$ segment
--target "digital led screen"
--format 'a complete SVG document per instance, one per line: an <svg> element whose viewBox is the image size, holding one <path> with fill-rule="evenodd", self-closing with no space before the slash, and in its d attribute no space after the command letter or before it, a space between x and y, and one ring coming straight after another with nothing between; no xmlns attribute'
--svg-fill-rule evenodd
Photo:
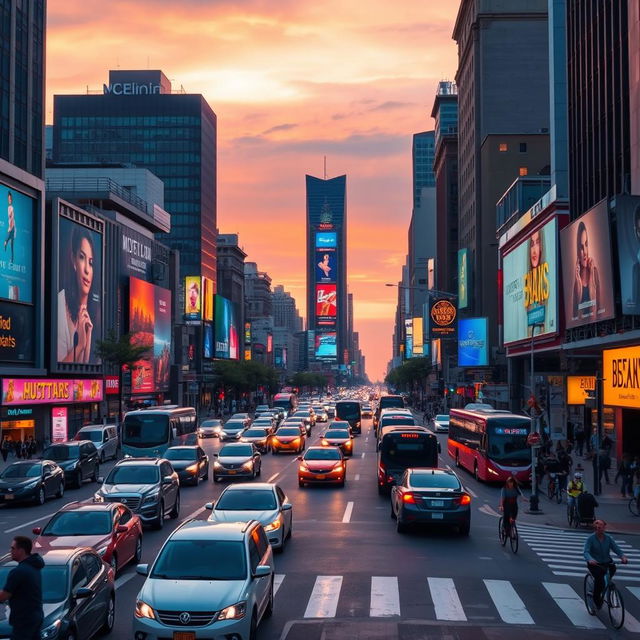
<svg viewBox="0 0 640 640"><path fill-rule="evenodd" d="M218 358L235 360L239 359L239 330L235 305L229 300L217 294L215 296L215 320L214 324L215 330L215 357Z"/></svg>
<svg viewBox="0 0 640 640"><path fill-rule="evenodd" d="M409 359L413 357L413 323L412 319L405 319L405 358Z"/></svg>
<svg viewBox="0 0 640 640"><path fill-rule="evenodd" d="M315 357L318 359L337 359L337 334L334 330L329 332L316 332L315 337Z"/></svg>
<svg viewBox="0 0 640 640"><path fill-rule="evenodd" d="M620 281L622 312L627 315L640 315L640 198L632 196L621 195L616 197L616 216L618 247L618 264Z"/></svg>
<svg viewBox="0 0 640 640"><path fill-rule="evenodd" d="M318 320L329 318L334 319L336 318L337 297L337 289L335 284L318 284L316 287L316 316Z"/></svg>
<svg viewBox="0 0 640 640"><path fill-rule="evenodd" d="M186 276L184 280L185 300L185 304L184 317L186 321L193 322L198 322L201 320L202 302L202 285L200 276Z"/></svg>
<svg viewBox="0 0 640 640"><path fill-rule="evenodd" d="M316 248L337 248L337 233L334 231L320 231L316 233Z"/></svg>
<svg viewBox="0 0 640 640"><path fill-rule="evenodd" d="M208 324L204 324L203 329L203 357L209 359L213 357L213 329L212 325Z"/></svg>
<svg viewBox="0 0 640 640"><path fill-rule="evenodd" d="M485 316L484 318L468 318L460 319L458 323L458 367L488 366L488 320Z"/></svg>
<svg viewBox="0 0 640 640"><path fill-rule="evenodd" d="M316 279L316 283L336 282L337 276L337 255L335 249L316 249L315 263Z"/></svg>
<svg viewBox="0 0 640 640"><path fill-rule="evenodd" d="M466 248L458 250L458 309L465 309L468 305L469 268L468 261L468 250Z"/></svg>

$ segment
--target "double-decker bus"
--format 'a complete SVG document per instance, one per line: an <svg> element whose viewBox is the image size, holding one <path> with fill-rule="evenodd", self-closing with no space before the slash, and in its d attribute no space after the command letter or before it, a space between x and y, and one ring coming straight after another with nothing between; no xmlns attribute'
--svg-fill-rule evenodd
<svg viewBox="0 0 640 640"><path fill-rule="evenodd" d="M124 456L141 457L161 457L169 447L182 444L197 444L197 436L196 432L197 420L195 409L190 407L184 408L172 406L163 406L159 407L137 410L126 413L123 421L121 435L122 449Z"/></svg>
<svg viewBox="0 0 640 640"><path fill-rule="evenodd" d="M456 461L456 466L468 469L479 480L493 482L504 482L511 474L520 482L530 482L531 466L531 450L527 443L527 437L531 430L531 421L529 417L493 409L477 410L451 409L448 439L448 454Z"/></svg>

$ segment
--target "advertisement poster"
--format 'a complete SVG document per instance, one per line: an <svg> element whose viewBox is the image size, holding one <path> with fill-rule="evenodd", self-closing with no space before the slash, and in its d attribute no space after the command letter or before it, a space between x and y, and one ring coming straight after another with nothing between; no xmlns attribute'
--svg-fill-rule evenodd
<svg viewBox="0 0 640 640"><path fill-rule="evenodd" d="M595 396L596 386L596 380L595 376L567 376L567 397L566 401L567 405L584 405L587 398Z"/></svg>
<svg viewBox="0 0 640 640"><path fill-rule="evenodd" d="M337 359L337 335L335 331L330 332L316 332L315 337L315 357L318 359Z"/></svg>
<svg viewBox="0 0 640 640"><path fill-rule="evenodd" d="M617 349L603 350L603 387L604 405L608 406L625 407L633 409L640 407L640 347L633 346Z"/></svg>
<svg viewBox="0 0 640 640"><path fill-rule="evenodd" d="M70 219L59 215L59 265L57 299L57 359L59 363L100 364L101 361L96 352L96 344L102 337L102 271L103 239L101 233Z"/></svg>
<svg viewBox="0 0 640 640"><path fill-rule="evenodd" d="M429 325L430 329L431 339L437 339L454 338L456 331L456 324L457 310L454 302L448 299L442 299L432 298L430 302L430 320Z"/></svg>
<svg viewBox="0 0 640 640"><path fill-rule="evenodd" d="M412 319L405 319L405 358L409 359L413 357L413 323Z"/></svg>
<svg viewBox="0 0 640 640"><path fill-rule="evenodd" d="M469 285L468 253L467 248L458 250L458 309L465 309L468 305L468 283Z"/></svg>
<svg viewBox="0 0 640 640"><path fill-rule="evenodd" d="M200 276L185 276L185 306L184 319L188 322L200 322L201 318L202 295L201 286L201 280Z"/></svg>
<svg viewBox="0 0 640 640"><path fill-rule="evenodd" d="M557 311L557 285L558 281L557 258L557 220L554 218L542 227L533 232L527 239L503 257L504 286L503 291L503 308L504 344L530 339L533 335L552 334L558 332Z"/></svg>
<svg viewBox="0 0 640 640"><path fill-rule="evenodd" d="M484 318L470 318L460 319L458 325L458 367L467 367L488 366L488 320L485 316Z"/></svg>
<svg viewBox="0 0 640 640"><path fill-rule="evenodd" d="M47 379L3 378L2 383L2 405L37 404L61 404L99 402L103 400L103 379Z"/></svg>
<svg viewBox="0 0 640 640"><path fill-rule="evenodd" d="M316 274L316 283L336 282L337 274L337 261L335 249L316 249L316 264L315 268Z"/></svg>
<svg viewBox="0 0 640 640"><path fill-rule="evenodd" d="M203 328L203 357L209 359L213 357L213 327L209 324L205 324Z"/></svg>
<svg viewBox="0 0 640 640"><path fill-rule="evenodd" d="M34 349L34 327L33 323L34 311L32 306L11 303L0 300L0 360L7 362L33 362L35 354Z"/></svg>
<svg viewBox="0 0 640 640"><path fill-rule="evenodd" d="M335 284L318 284L316 287L316 316L318 320L329 318L334 319L336 318L337 297L337 289Z"/></svg>
<svg viewBox="0 0 640 640"><path fill-rule="evenodd" d="M337 233L334 231L320 231L316 233L316 248L337 248Z"/></svg>
<svg viewBox="0 0 640 640"><path fill-rule="evenodd" d="M246 321L244 325L244 345L249 347L252 343L251 324L251 322L250 321Z"/></svg>
<svg viewBox="0 0 640 640"><path fill-rule="evenodd" d="M2 244L0 248L0 298L27 303L33 303L33 251L34 208L35 200L0 183L0 240Z"/></svg>
<svg viewBox="0 0 640 640"><path fill-rule="evenodd" d="M424 339L423 318L421 317L416 317L412 319L413 328L412 326L413 346L413 356L416 357L416 356L421 357L424 355L423 350Z"/></svg>
<svg viewBox="0 0 640 640"><path fill-rule="evenodd" d="M123 272L129 275L145 279L151 276L151 266L153 257L152 240L130 229L121 230L121 261Z"/></svg>
<svg viewBox="0 0 640 640"><path fill-rule="evenodd" d="M566 328L579 326L614 317L615 313L610 244L609 219L607 202L603 201L566 227L561 232L561 249Z"/></svg>
<svg viewBox="0 0 640 640"><path fill-rule="evenodd" d="M219 295L215 295L215 321L214 325L215 337L215 344L214 353L216 358L231 359L235 360L239 359L239 329L237 321L237 315L234 306L231 301Z"/></svg>
<svg viewBox="0 0 640 640"><path fill-rule="evenodd" d="M202 319L207 322L213 322L214 316L214 285L213 281L204 277L202 279Z"/></svg>
<svg viewBox="0 0 640 640"><path fill-rule="evenodd" d="M64 442L68 440L68 432L67 407L56 407L51 409L52 423L52 443Z"/></svg>
<svg viewBox="0 0 640 640"><path fill-rule="evenodd" d="M616 209L619 268L621 291L622 313L629 315L640 315L640 198L632 196L616 196Z"/></svg>
<svg viewBox="0 0 640 640"><path fill-rule="evenodd" d="M171 343L171 292L131 276L130 281L129 312L129 327L133 343L146 346L148 351L133 367L131 373L131 386L133 394L151 393L168 390Z"/></svg>

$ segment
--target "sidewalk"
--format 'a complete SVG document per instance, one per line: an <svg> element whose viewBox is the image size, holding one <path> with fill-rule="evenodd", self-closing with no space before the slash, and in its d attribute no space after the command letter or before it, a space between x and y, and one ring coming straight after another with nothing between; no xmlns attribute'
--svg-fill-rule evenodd
<svg viewBox="0 0 640 640"><path fill-rule="evenodd" d="M604 519L607 523L607 531L619 533L640 535L640 517L636 517L631 514L628 508L629 497L622 499L620 491L620 481L613 483L617 469L617 461L612 461L612 466L609 472L610 485L603 480L600 495L595 496L599 506L596 510L596 516ZM529 523L544 524L568 529L567 515L566 494L561 505L549 500L546 494L548 478L546 474L539 489L539 507L542 512L542 515L531 515L524 508L518 518ZM592 461L578 456L574 451L572 455L574 462L572 474L576 469L579 463L582 467L583 480L588 491L593 492L594 485ZM524 492L527 497L530 493Z"/></svg>

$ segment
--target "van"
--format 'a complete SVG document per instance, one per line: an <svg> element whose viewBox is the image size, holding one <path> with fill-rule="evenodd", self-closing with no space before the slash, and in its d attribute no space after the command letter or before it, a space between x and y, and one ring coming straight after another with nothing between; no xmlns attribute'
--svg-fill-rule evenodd
<svg viewBox="0 0 640 640"><path fill-rule="evenodd" d="M94 444L98 451L100 463L102 463L106 460L112 458L116 460L118 453L119 440L116 425L109 425L97 424L95 425L86 425L79 430L75 435L74 440L90 440Z"/></svg>

